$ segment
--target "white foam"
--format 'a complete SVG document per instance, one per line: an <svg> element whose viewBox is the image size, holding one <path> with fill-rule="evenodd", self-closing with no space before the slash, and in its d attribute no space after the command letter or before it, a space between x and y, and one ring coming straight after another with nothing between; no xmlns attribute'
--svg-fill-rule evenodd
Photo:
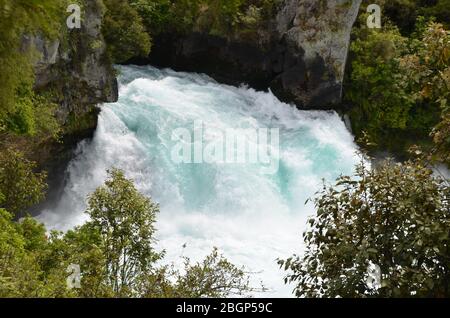
<svg viewBox="0 0 450 318"><path fill-rule="evenodd" d="M63 195L54 210L45 210L39 218L51 228L66 230L87 220L83 214L86 196L105 181L107 169L114 166L125 170L127 176L134 179L138 189L161 204L161 212L158 218L158 248L167 250L166 262L180 262L181 254L199 261L216 246L234 263L246 266L253 274L255 283L261 280L273 291L262 296L291 296L292 286L284 286L283 272L278 269L276 260L301 251L301 234L308 216L315 212L312 206L303 203L318 190L324 177L331 181L342 173L351 173L358 160L352 137L337 114L328 112L306 112L282 103L271 93L258 92L244 87L237 88L219 84L204 75L179 73L168 70L161 71L150 67L121 67L120 99L118 103L103 106L94 140L79 144L79 154L69 167L69 179ZM208 125L219 129L249 127L272 127L280 129L281 159L279 174L273 176L260 174L256 166L246 165L207 164L197 165L175 165L170 159L171 134L173 129L180 127L191 127L195 119L201 119ZM181 248L187 242L186 249Z"/></svg>

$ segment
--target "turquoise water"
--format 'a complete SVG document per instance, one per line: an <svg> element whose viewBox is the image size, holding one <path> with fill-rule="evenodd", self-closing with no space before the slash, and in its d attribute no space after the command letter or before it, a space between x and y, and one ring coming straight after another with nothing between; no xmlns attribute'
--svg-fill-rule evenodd
<svg viewBox="0 0 450 318"><path fill-rule="evenodd" d="M358 159L352 137L337 114L330 112L299 111L295 107L282 103L271 92L257 92L246 87L238 88L219 84L205 75L160 70L150 67L120 67L120 98L117 103L103 105L94 139L79 144L76 157L67 169L69 177L63 195L54 209L44 211L40 217L49 227L64 230L87 221L84 213L86 196L105 181L107 169L113 166L123 169L130 178L134 179L138 189L161 204L161 212L158 218L158 248L167 250L166 261L181 264L180 256L188 256L195 260L201 259L217 246L233 263L246 266L253 274L255 284L261 280L271 291L262 296L290 296L292 287L283 285L283 273L277 268L276 260L301 252L301 233L305 228L306 218L315 212L311 204L305 205L305 201L320 189L322 178L332 181L342 173L350 174ZM262 173L262 163L175 163L171 155L175 143L172 134L178 127L193 131L194 121L203 121L205 141L213 142L220 138L220 132L230 128L274 128L279 130L279 169L273 174Z"/></svg>

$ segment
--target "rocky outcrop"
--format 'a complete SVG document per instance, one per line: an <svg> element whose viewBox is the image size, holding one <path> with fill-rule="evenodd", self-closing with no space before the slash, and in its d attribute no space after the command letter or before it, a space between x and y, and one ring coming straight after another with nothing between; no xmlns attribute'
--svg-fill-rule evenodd
<svg viewBox="0 0 450 318"><path fill-rule="evenodd" d="M237 85L244 82L258 89L271 89L282 101L295 102L301 109L327 109L334 108L341 102L343 78L352 27L357 17L362 0L284 0L278 9L277 15L262 28L251 38L243 38L238 35L223 37L214 36L204 32L193 32L181 37L170 35L163 35L155 39L155 45L148 61L133 61L137 62L148 62L158 66L169 67L185 71L204 72L222 82Z"/></svg>
<svg viewBox="0 0 450 318"><path fill-rule="evenodd" d="M100 103L117 101L118 95L117 80L111 64L106 57L106 46L101 31L101 27L103 15L103 6L101 1L86 1L83 13L83 21L80 29L69 30L63 27L63 34L56 39L49 40L39 35L25 36L22 44L23 49L34 48L38 53L38 58L35 65L36 80L35 89L51 91L61 106L58 110L58 117L64 125L70 125L75 118L79 119L87 114L95 112L95 106ZM69 127L71 133L75 133L76 127ZM91 123L95 126L95 120Z"/></svg>
<svg viewBox="0 0 450 318"><path fill-rule="evenodd" d="M101 0L87 0L84 4L81 28L70 30L63 28L62 33L58 38L51 40L39 35L24 36L22 46L24 50L31 48L38 52L38 57L34 66L36 75L35 89L50 94L58 105L57 116L64 128L63 142L52 142L39 145L32 155L32 159L38 162L40 168L48 171L48 180L49 190L46 200L39 205L34 207L30 212L34 214L56 201L64 187L66 168L69 162L73 158L76 145L81 140L92 136L96 128L99 109L97 105L101 103L118 101L118 85L114 69L106 54L106 45L101 32L101 27L103 15L103 4Z"/></svg>
<svg viewBox="0 0 450 318"><path fill-rule="evenodd" d="M350 40L351 31L358 14L361 0L286 0L284 6L277 16L277 29L288 47L301 48L301 54L291 61L285 59L283 72L276 78L278 89L294 97L294 99L304 105L315 108L325 107L329 104L336 104L341 101L343 80ZM287 49L287 56L291 55Z"/></svg>

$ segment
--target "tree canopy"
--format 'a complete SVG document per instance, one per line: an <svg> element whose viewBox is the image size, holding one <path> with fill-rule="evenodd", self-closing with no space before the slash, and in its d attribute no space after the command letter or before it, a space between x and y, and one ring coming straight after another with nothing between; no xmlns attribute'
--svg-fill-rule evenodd
<svg viewBox="0 0 450 318"><path fill-rule="evenodd" d="M89 196L87 213L90 217L90 221L65 233L53 231L48 233L43 225L28 216L18 222L14 222L11 214L0 208L0 297L147 297L151 298L172 297L197 298L206 297L224 297L234 295L246 295L255 289L250 286L248 272L232 264L215 249L202 261L193 264L188 258L183 259L185 267L181 270L175 269L173 265L161 265L157 262L164 256L164 251L157 252L155 246L155 224L159 206L138 192L131 181L125 177L123 171L112 169L106 183ZM72 288L66 282L71 279L72 272L68 271L73 264L80 268L80 288Z"/></svg>
<svg viewBox="0 0 450 318"><path fill-rule="evenodd" d="M295 294L300 297L450 297L450 231L450 189L446 180L434 177L431 170L418 161L411 161L403 164L387 162L374 169L369 169L363 163L358 167L355 177L340 177L334 186L325 186L315 200L317 215L309 220L309 228L304 234L306 249L304 255L291 258L279 263L290 272L286 280L295 283ZM380 288L376 289L367 284L370 263L379 266L381 270Z"/></svg>

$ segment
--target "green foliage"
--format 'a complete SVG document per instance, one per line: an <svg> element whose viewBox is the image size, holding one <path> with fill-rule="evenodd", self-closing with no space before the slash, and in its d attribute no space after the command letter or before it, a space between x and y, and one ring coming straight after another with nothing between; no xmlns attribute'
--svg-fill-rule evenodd
<svg viewBox="0 0 450 318"><path fill-rule="evenodd" d="M184 275L176 274L175 294L177 297L198 298L221 298L233 295L245 296L245 293L251 290L249 280L243 268L238 268L218 253L218 249L214 249L213 252L202 261L192 265L187 257L185 260L185 266Z"/></svg>
<svg viewBox="0 0 450 318"><path fill-rule="evenodd" d="M134 57L147 57L151 48L151 38L160 34L183 34L194 31L198 31L219 36L228 37L251 30L256 32L263 21L273 18L275 7L281 0L128 0L124 1L116 0L104 0L107 10L103 24L103 32L110 54L115 62L125 62Z"/></svg>
<svg viewBox="0 0 450 318"><path fill-rule="evenodd" d="M105 39L108 45L109 52L114 62L118 63L126 61L133 57L145 57L149 54L151 47L151 40L150 36L146 31L141 18L136 10L130 5L128 1L116 0L103 0L107 10L104 19L102 29Z"/></svg>
<svg viewBox="0 0 450 318"><path fill-rule="evenodd" d="M428 6L426 6L420 10L420 14L430 17L434 17L438 20L436 21L442 23L448 30L450 27L450 1L448 0L437 0L434 5Z"/></svg>
<svg viewBox="0 0 450 318"><path fill-rule="evenodd" d="M157 262L164 255L154 250L155 217L158 211L158 206L137 192L132 182L125 178L122 171L114 169L109 172L109 177L105 184L90 195L87 212L91 221L66 233L52 232L47 237L45 227L30 218L25 218L18 223L12 222L12 215L0 208L0 297L219 297L233 295L244 295L251 290L248 276L244 271L229 262L215 250L201 262L193 264L185 258L185 269L181 272L173 269L173 265L158 267ZM70 264L79 264L81 271L81 289L69 289L66 282L69 276L67 269Z"/></svg>
<svg viewBox="0 0 450 318"><path fill-rule="evenodd" d="M107 255L104 254L105 248L101 234L97 228L93 227L91 223L89 223L67 232L60 241L62 247L60 250L64 251L64 260L70 264L78 264L82 272L81 288L76 291L77 297L112 297L116 296L113 290L113 286L109 284L107 273ZM58 255L56 253L52 255ZM54 256L50 259L54 259Z"/></svg>
<svg viewBox="0 0 450 318"><path fill-rule="evenodd" d="M192 29L194 22L199 14L201 1L183 0L129 0L130 4L139 14L142 18L147 30L150 34L155 35L162 33L173 32L182 33Z"/></svg>
<svg viewBox="0 0 450 318"><path fill-rule="evenodd" d="M65 10L64 6L64 1L54 0L0 0L0 81L2 84L0 88L0 126L3 126L3 130L7 129L7 122L13 122L19 126L15 132L26 133L31 132L26 129L33 129L36 122L33 117L34 112L29 100L24 100L24 96L21 96L20 91L23 86L33 82L34 76L33 65L34 61L37 56L32 51L21 48L23 34L33 34L40 32L49 37L55 36L59 27L57 23Z"/></svg>
<svg viewBox="0 0 450 318"><path fill-rule="evenodd" d="M257 28L263 20L273 18L275 7L281 1L277 0L166 0L129 0L130 5L137 11L142 18L148 32L153 35L157 35L163 33L184 33L192 31L199 31L220 36L230 36L250 28Z"/></svg>
<svg viewBox="0 0 450 318"><path fill-rule="evenodd" d="M19 223L12 222L12 215L4 210L0 209L0 297L69 297L73 295L66 287L65 281L66 277L64 265L57 263L51 270L47 271L42 266L42 260L47 251L48 243L44 227L31 218L26 218Z"/></svg>
<svg viewBox="0 0 450 318"><path fill-rule="evenodd" d="M433 127L437 124L442 113L442 105L446 103L450 89L445 80L448 69L448 34L439 24L427 23L425 19L419 19L414 37L406 38L400 35L396 29L387 25L381 30L370 30L363 26L356 29L354 33L355 39L351 47L352 61L350 73L348 77L345 98L352 106L350 113L356 135L361 136L362 131L366 131L372 140L382 149L392 151L398 155L405 155L410 143L425 141L431 145L430 133Z"/></svg>
<svg viewBox="0 0 450 318"><path fill-rule="evenodd" d="M44 198L47 185L45 181L47 176L45 172L37 173L33 172L37 164L24 158L23 154L12 150L5 150L0 153L0 192L3 196L3 201L0 202L0 207L4 208L18 216L21 216L27 208L38 203Z"/></svg>
<svg viewBox="0 0 450 318"><path fill-rule="evenodd" d="M0 288L0 297L12 296L11 297L20 295L21 291L18 285L20 284L18 280L13 279L13 276L20 277L23 275L23 271L27 269L22 267L27 263L30 263L25 254L24 249L25 244L24 239L17 230L16 225L12 221L12 215L8 213L3 209L0 209ZM33 280L29 277L28 281Z"/></svg>
<svg viewBox="0 0 450 318"><path fill-rule="evenodd" d="M184 266L182 273L171 266L165 266L155 269L149 274L144 276L141 282L140 289L140 293L143 297L154 298L215 298L235 296L245 296L248 292L258 290L250 287L248 275L243 268L239 268L232 264L214 249L212 253L206 257L203 261L192 264L188 258L185 258ZM263 287L260 291L264 291Z"/></svg>
<svg viewBox="0 0 450 318"><path fill-rule="evenodd" d="M224 35L231 34L239 22L239 17L245 0L211 0L203 2L201 9L201 13L196 24L201 31L206 31L214 35Z"/></svg>
<svg viewBox="0 0 450 318"><path fill-rule="evenodd" d="M416 45L417 49L417 53L404 56L401 61L403 69L407 77L411 78L411 91L415 92L413 95L418 102L428 106L427 111L432 107L440 111L440 121L432 132L433 141L436 145L433 155L435 155L434 159L438 159L445 163L450 163L450 127L449 123L450 119L450 32L444 29L441 24L431 23L423 30L421 39Z"/></svg>
<svg viewBox="0 0 450 318"><path fill-rule="evenodd" d="M87 212L91 219L90 224L99 231L103 245L103 253L106 257L107 276L115 294L122 296L130 296L135 288L137 277L151 270L152 264L160 258L159 254L155 252L153 247L155 230L154 225L159 207L138 192L131 181L126 179L122 171L118 170L109 171L110 178L105 182L105 186L97 189L89 198L89 207Z"/></svg>
<svg viewBox="0 0 450 318"><path fill-rule="evenodd" d="M130 6L134 8L138 13L141 17L146 28L149 33L160 33L164 31L161 27L169 24L169 22L172 18L172 2L169 0L157 0L153 1L143 0L130 0Z"/></svg>
<svg viewBox="0 0 450 318"><path fill-rule="evenodd" d="M395 24L401 31L405 35L411 35L415 30L415 25L418 18L424 17L428 20L431 19L435 19L439 22L445 25L446 28L450 28L450 0L435 0L431 1L425 0L382 0L379 4L383 5L383 11L387 18ZM367 0L366 3L372 3Z"/></svg>
<svg viewBox="0 0 450 318"><path fill-rule="evenodd" d="M193 24L194 29L214 35L225 37L238 36L251 31L257 32L264 21L268 21L274 17L276 5L280 2L277 0L256 0L252 1L246 0L203 0L199 6L200 10Z"/></svg>
<svg viewBox="0 0 450 318"><path fill-rule="evenodd" d="M379 32L368 29L360 29L356 40L352 43L351 50L355 57L352 62L351 85L347 91L347 98L360 107L352 115L357 118L356 122L364 125L369 132L376 130L384 132L386 128L406 128L409 117L409 111L413 105L413 101L404 89L402 84L404 80L399 69L399 63L398 59L405 47L405 41L395 29L388 29L383 32ZM365 123L364 119L369 119Z"/></svg>
<svg viewBox="0 0 450 318"><path fill-rule="evenodd" d="M303 256L295 256L285 261L280 261L280 265L291 272L285 280L296 284L295 293L299 297L450 297L450 252L449 248L450 208L449 204L450 192L446 181L433 177L431 170L420 161L415 161L402 164L386 163L375 169L369 170L361 163L354 178L344 176L338 179L334 187L324 187L315 200L318 215L309 221L310 228L304 233L306 250ZM381 269L381 287L377 290L367 285L368 267L370 263L378 265Z"/></svg>
<svg viewBox="0 0 450 318"><path fill-rule="evenodd" d="M32 87L32 83L24 83L17 89L15 111L10 113L9 117L5 121L7 131L20 135L28 135L33 136L37 135L49 137L50 136L55 139L58 138L60 131L60 125L57 121L55 115L57 105L50 101L49 97L35 93Z"/></svg>

